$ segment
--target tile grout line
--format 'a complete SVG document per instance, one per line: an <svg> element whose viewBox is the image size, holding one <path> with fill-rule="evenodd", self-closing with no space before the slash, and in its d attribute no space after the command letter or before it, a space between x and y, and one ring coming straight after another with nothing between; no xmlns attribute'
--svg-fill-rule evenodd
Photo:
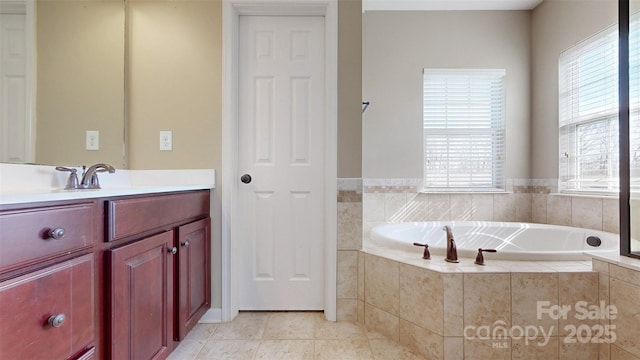
<svg viewBox="0 0 640 360"><path fill-rule="evenodd" d="M354 326L358 331L358 336L352 337L350 335L357 335L352 333L351 329L346 330L351 334L343 336L340 336L342 325L338 325L340 322L328 324L329 328L334 327L335 329L327 339L319 339L320 333L324 325L319 318L314 318L313 323L313 335L311 339L307 338L303 339L285 336L284 338L280 337L272 339L268 339L265 330L260 337L252 339L243 338L217 340L212 337L222 329L216 324L214 329L208 336L199 338L203 343L198 348L196 355L180 357L176 357L177 360L194 360L205 356L204 349L213 342L240 342L244 343L256 341L257 339L258 345L256 351L253 355L252 359L260 359L258 355L263 347L264 343L270 341L313 341L311 349L313 352L313 358L319 358L321 354L318 354L319 346L318 341L323 340L331 342L333 341L342 344L340 348L345 347L350 350L358 349L357 343L365 345L367 349L363 349L370 353L373 359L385 359L379 357L374 351L373 343L375 339L369 338L365 327L355 322L348 322L350 326ZM268 328L269 318L263 324L264 328ZM397 346L404 347L397 343L393 342Z"/></svg>
<svg viewBox="0 0 640 360"><path fill-rule="evenodd" d="M217 324L216 323L215 328L209 335L206 340L204 340L202 346L201 344L200 348L193 358L193 360L197 360L198 357L203 350L211 339L211 338L216 331L218 330L219 326L219 324Z"/></svg>

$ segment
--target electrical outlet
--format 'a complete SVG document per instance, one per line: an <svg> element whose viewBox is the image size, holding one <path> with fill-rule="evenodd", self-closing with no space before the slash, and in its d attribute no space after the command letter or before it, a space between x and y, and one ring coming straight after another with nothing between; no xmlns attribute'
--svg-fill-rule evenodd
<svg viewBox="0 0 640 360"><path fill-rule="evenodd" d="M171 151L172 149L172 131L160 131L160 150L163 151Z"/></svg>
<svg viewBox="0 0 640 360"><path fill-rule="evenodd" d="M90 130L86 131L86 150L99 150L99 131L93 131Z"/></svg>

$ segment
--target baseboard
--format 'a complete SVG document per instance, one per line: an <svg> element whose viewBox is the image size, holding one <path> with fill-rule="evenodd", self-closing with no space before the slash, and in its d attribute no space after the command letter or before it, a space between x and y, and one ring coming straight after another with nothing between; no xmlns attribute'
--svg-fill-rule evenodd
<svg viewBox="0 0 640 360"><path fill-rule="evenodd" d="M200 319L197 323L221 323L222 316L222 309L220 308L210 308Z"/></svg>

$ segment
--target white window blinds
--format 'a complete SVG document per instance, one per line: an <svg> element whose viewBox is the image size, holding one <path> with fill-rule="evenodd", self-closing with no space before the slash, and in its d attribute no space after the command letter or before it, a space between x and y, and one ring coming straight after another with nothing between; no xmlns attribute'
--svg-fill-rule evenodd
<svg viewBox="0 0 640 360"><path fill-rule="evenodd" d="M614 192L619 190L618 101L618 35L616 25L561 53L559 61L559 157L560 191ZM638 36L639 24L637 15L635 21L632 20L630 37L631 69L631 149L640 149L640 122L638 118L640 91L640 80L638 80L640 42ZM640 170L640 161L634 161L632 151L632 175L635 170L637 180Z"/></svg>
<svg viewBox="0 0 640 360"><path fill-rule="evenodd" d="M423 81L424 177L424 190L505 190L505 88L504 83L505 71L501 69L473 70L425 69Z"/></svg>

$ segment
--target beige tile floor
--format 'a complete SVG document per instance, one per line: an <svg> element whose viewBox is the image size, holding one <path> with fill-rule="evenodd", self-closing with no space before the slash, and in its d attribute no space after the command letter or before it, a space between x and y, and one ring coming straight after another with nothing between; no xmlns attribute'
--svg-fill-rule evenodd
<svg viewBox="0 0 640 360"><path fill-rule="evenodd" d="M213 324L197 324L169 357L169 360L242 359L280 360L293 359L322 359L339 360L362 359L416 360L425 358L376 333L367 332L363 326L349 322L331 322L324 320L323 313L307 312L242 312L231 323Z"/></svg>

